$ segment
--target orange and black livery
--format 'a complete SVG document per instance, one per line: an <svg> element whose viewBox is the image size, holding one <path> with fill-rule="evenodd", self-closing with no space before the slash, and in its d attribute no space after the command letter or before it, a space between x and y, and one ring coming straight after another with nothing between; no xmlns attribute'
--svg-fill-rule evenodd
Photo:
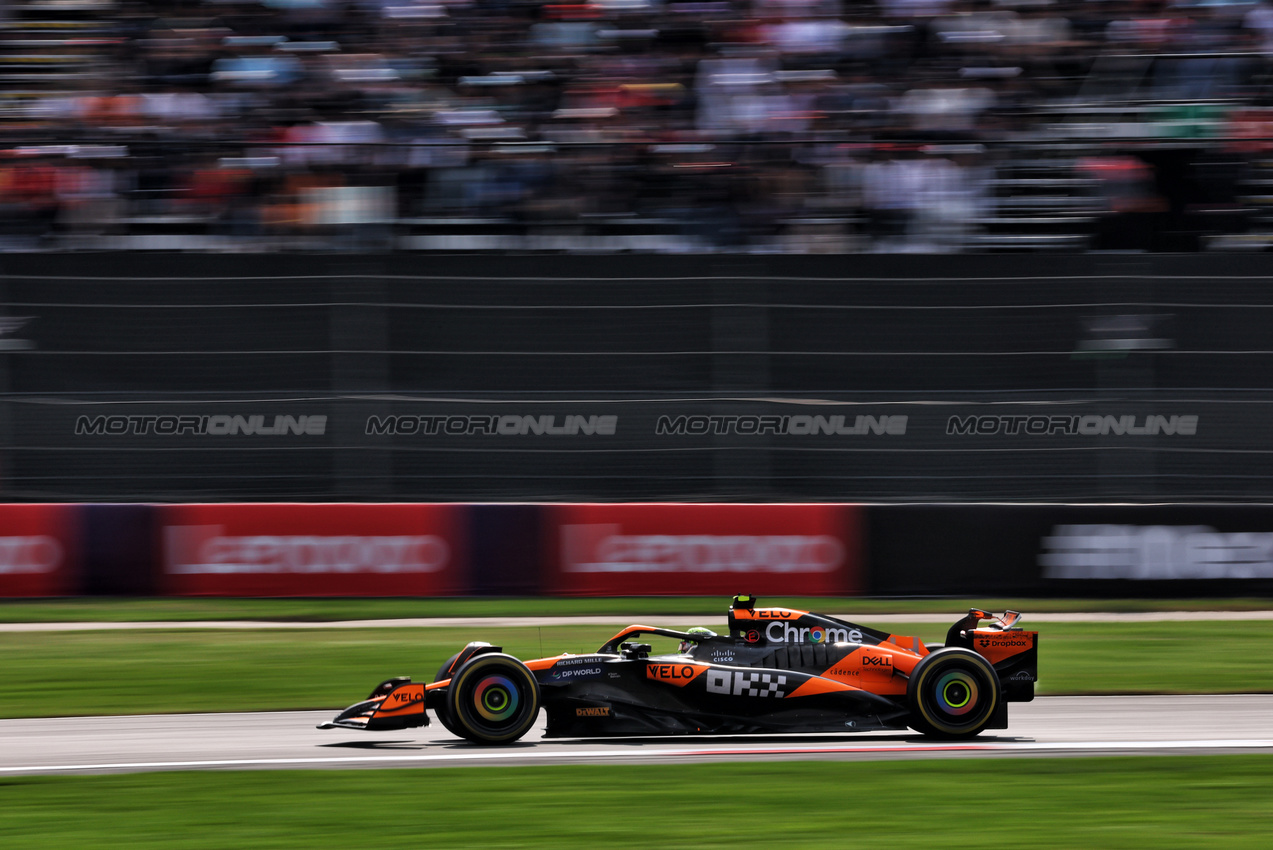
<svg viewBox="0 0 1273 850"><path fill-rule="evenodd" d="M728 612L728 634L633 625L622 630L593 653L567 654L522 662L488 643L473 642L445 662L429 685L398 677L381 682L369 697L319 727L391 731L429 724L429 710L451 733L479 744L507 744L525 735L543 709L547 716L546 737L586 737L865 731L909 728L944 740L974 737L986 729L1007 729L1009 703L1033 700L1037 669L1038 633L1017 626L1021 614L1010 611L1000 616L973 608L949 629L944 644L932 644L804 610L757 607L754 597L736 596ZM641 638L650 634L680 640L678 652L656 655Z"/></svg>

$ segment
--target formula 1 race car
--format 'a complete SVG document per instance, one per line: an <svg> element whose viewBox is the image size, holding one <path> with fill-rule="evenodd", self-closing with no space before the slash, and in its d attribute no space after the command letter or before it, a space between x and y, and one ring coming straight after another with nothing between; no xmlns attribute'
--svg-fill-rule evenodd
<svg viewBox="0 0 1273 850"><path fill-rule="evenodd" d="M401 677L383 681L368 697L317 728L392 730L428 725L428 708L451 733L479 744L505 744L519 739L534 725L541 707L547 712L546 737L587 737L863 731L911 728L936 738L957 739L1007 727L1007 703L1032 701L1037 673L1037 632L1019 629L1017 611L998 617L974 608L950 628L944 644L923 645L917 638L897 636L827 616L783 608L757 608L753 597L737 596L728 613L728 636L700 628L683 631L639 625L626 627L592 654L568 654L523 662L484 642L472 642L443 665L431 685ZM642 637L680 641L676 652L656 655Z"/></svg>

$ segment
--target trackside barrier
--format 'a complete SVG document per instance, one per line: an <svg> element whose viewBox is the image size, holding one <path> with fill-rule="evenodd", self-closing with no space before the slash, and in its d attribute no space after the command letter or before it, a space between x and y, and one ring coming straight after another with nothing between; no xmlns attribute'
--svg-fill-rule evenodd
<svg viewBox="0 0 1273 850"><path fill-rule="evenodd" d="M468 567L465 506L428 504L201 504L158 507L162 557L162 592L172 595L259 596L446 596L465 592Z"/></svg>
<svg viewBox="0 0 1273 850"><path fill-rule="evenodd" d="M465 510L468 522L469 550L468 592L473 595L500 596L533 596L541 593L541 576L545 571L543 506L531 504L479 504L466 506Z"/></svg>
<svg viewBox="0 0 1273 850"><path fill-rule="evenodd" d="M79 593L82 589L81 536L81 512L77 506L57 504L0 505L0 597L33 597L56 596Z"/></svg>
<svg viewBox="0 0 1273 850"><path fill-rule="evenodd" d="M86 543L82 548L82 567L79 573L79 592L88 595L125 596L149 596L161 593L160 564L156 545L158 513L153 506L142 504L89 504L74 507L81 538Z"/></svg>
<svg viewBox="0 0 1273 850"><path fill-rule="evenodd" d="M1150 506L603 504L256 504L0 504L0 598L87 595L348 596L551 595L790 595L1141 596L1273 595L1273 506L1174 505Z"/></svg>
<svg viewBox="0 0 1273 850"><path fill-rule="evenodd" d="M1072 506L1024 505L895 505L868 509L869 546L866 557L870 576L867 592L871 595L1015 595L1045 597L1168 597L1273 595L1273 507L1244 505Z"/></svg>
<svg viewBox="0 0 1273 850"><path fill-rule="evenodd" d="M860 593L861 558L858 507L849 505L633 504L573 504L547 507L545 517L549 570L545 577L545 591L554 595L718 595L743 591L764 594L830 595Z"/></svg>
<svg viewBox="0 0 1273 850"><path fill-rule="evenodd" d="M861 508L851 505L637 504L602 505L237 503L233 504L0 506L0 521L11 530L12 566L0 578L0 596L112 595L243 596L656 595L702 594L724 596L736 593L839 595L859 593L866 584L862 555ZM87 562L70 558L82 533Z"/></svg>
<svg viewBox="0 0 1273 850"><path fill-rule="evenodd" d="M518 505L213 504L158 507L163 592L175 595L289 596L436 596L462 594L647 595L727 595L743 588L756 593L840 594L858 592L861 561L856 507L840 505Z"/></svg>

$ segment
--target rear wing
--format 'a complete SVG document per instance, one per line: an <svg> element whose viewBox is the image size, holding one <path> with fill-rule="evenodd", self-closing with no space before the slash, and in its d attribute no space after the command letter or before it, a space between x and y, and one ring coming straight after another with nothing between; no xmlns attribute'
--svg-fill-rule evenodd
<svg viewBox="0 0 1273 850"><path fill-rule="evenodd" d="M945 643L948 646L970 646L971 632L980 628L981 620L992 620L990 624L984 628L1000 631L1005 631L1017 628L1016 624L1021 618L1022 614L1016 611L1006 610L1002 616L978 609L972 608L969 613L953 625L948 632Z"/></svg>
<svg viewBox="0 0 1273 850"><path fill-rule="evenodd" d="M946 646L962 646L977 652L992 664L998 674L1006 702L1023 702L1032 700L1038 673L1038 632L1024 630L1016 624L1021 620L1021 612L1007 611L1000 616L977 609L970 609L969 613L952 626L947 635ZM984 619L992 621L984 626L980 625Z"/></svg>

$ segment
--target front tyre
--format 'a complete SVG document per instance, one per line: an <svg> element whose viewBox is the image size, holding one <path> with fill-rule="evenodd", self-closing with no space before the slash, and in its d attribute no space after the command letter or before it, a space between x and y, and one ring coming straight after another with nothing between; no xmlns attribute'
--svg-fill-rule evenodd
<svg viewBox="0 0 1273 850"><path fill-rule="evenodd" d="M446 730L457 737L466 737L451 719L449 709L445 704L436 708L433 713ZM456 653L447 660L439 670L433 682L438 682L450 677L449 672L461 653Z"/></svg>
<svg viewBox="0 0 1273 850"><path fill-rule="evenodd" d="M908 700L911 710L910 727L931 736L949 739L971 738L981 733L992 718L1002 698L998 676L988 661L974 652L961 648L947 647L928 654L913 670L908 683Z"/></svg>
<svg viewBox="0 0 1273 850"><path fill-rule="evenodd" d="M448 727L454 725L453 731L470 741L480 744L504 744L517 740L531 728L537 718L540 706L540 690L533 673L514 657L504 654L483 654L465 663L455 674L448 689L446 706Z"/></svg>

